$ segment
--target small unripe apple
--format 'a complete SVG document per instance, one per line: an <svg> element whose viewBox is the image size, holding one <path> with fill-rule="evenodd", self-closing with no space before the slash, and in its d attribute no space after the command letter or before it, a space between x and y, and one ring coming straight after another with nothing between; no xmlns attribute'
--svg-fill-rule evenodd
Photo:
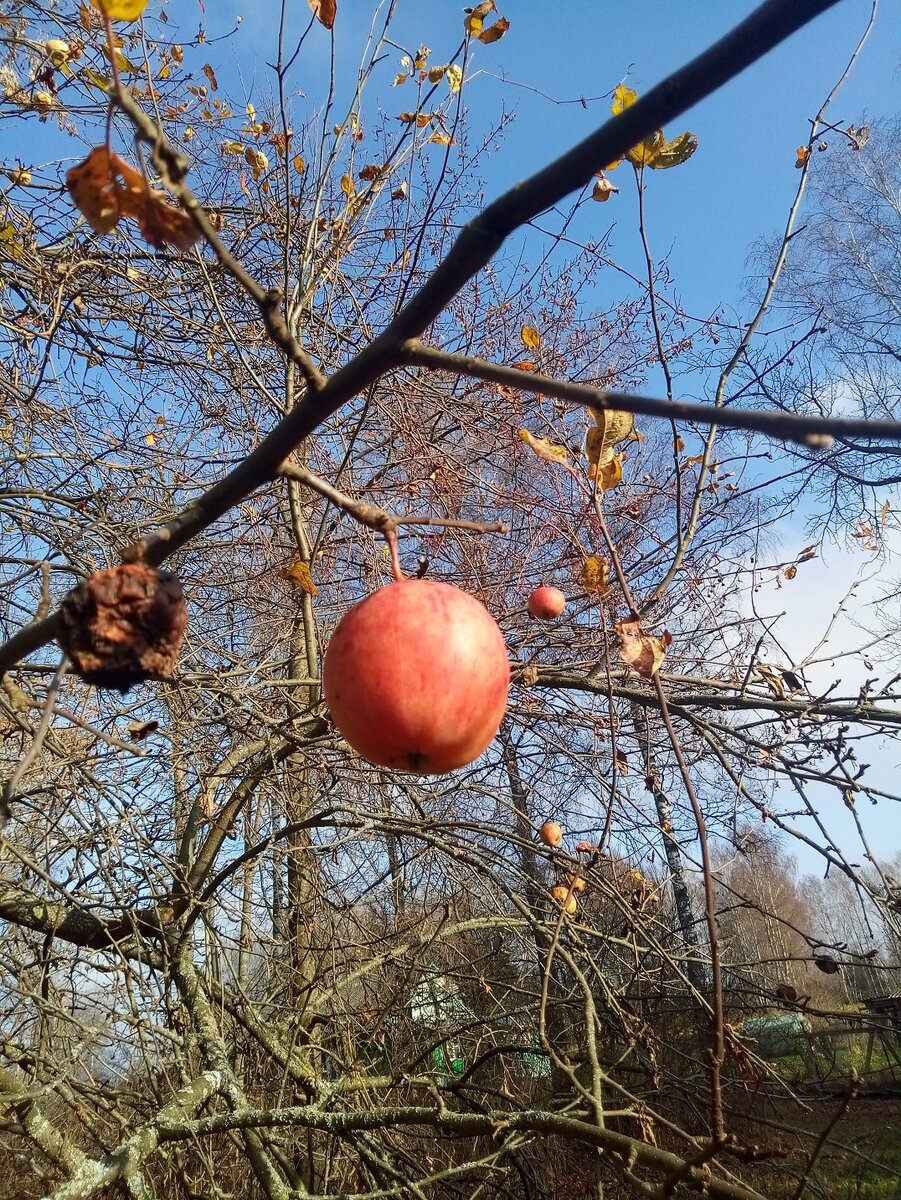
<svg viewBox="0 0 901 1200"><path fill-rule="evenodd" d="M494 739L506 710L509 682L508 653L501 630L478 599L446 583L408 578L383 587L352 608L339 623L328 646L323 669L323 688L331 716L346 741L364 758L377 765L424 774L443 774L474 761Z"/></svg>
<svg viewBox="0 0 901 1200"><path fill-rule="evenodd" d="M576 913L578 907L576 898L571 893L568 887L561 885L557 885L551 889L551 894L556 903L563 908L567 914L572 915Z"/></svg>
<svg viewBox="0 0 901 1200"><path fill-rule="evenodd" d="M563 828L556 822L548 820L543 823L539 829L539 837L544 844L550 847L555 847L560 845L563 839Z"/></svg>
<svg viewBox="0 0 901 1200"><path fill-rule="evenodd" d="M586 881L580 876L568 875L567 880L569 887L575 892L583 892L586 887Z"/></svg>
<svg viewBox="0 0 901 1200"><path fill-rule="evenodd" d="M555 587L541 586L532 591L527 603L529 614L534 618L542 620L551 620L557 617L564 611L566 604L566 598L563 592Z"/></svg>

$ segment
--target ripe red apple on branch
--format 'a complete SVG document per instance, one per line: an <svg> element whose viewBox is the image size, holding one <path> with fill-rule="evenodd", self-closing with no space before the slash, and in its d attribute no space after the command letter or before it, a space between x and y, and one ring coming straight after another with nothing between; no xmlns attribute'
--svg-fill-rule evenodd
<svg viewBox="0 0 901 1200"><path fill-rule="evenodd" d="M382 588L351 609L338 624L326 652L323 675L324 695L334 722L348 743L364 758L377 765L424 774L443 774L474 761L494 739L506 710L509 681L508 653L501 630L478 599L446 583L416 579L402 579Z"/></svg>
<svg viewBox="0 0 901 1200"><path fill-rule="evenodd" d="M529 614L534 618L542 620L551 620L560 615L564 611L566 604L566 598L563 592L555 587L541 586L532 591L527 603Z"/></svg>

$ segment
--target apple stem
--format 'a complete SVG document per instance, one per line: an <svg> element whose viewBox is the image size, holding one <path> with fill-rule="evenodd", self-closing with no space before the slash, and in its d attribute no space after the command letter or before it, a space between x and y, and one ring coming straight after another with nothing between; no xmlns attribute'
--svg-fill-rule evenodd
<svg viewBox="0 0 901 1200"><path fill-rule="evenodd" d="M384 536L390 552L392 570L395 580L399 582L406 579L400 565L398 550L398 541L396 529L386 528L384 531Z"/></svg>

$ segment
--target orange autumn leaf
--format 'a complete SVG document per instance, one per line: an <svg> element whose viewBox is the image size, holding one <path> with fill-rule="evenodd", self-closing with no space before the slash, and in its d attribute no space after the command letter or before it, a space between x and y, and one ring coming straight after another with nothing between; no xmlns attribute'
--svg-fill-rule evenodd
<svg viewBox="0 0 901 1200"><path fill-rule="evenodd" d="M333 28L337 10L337 0L308 0L309 6L317 20L326 28L330 30Z"/></svg>
<svg viewBox="0 0 901 1200"><path fill-rule="evenodd" d="M171 246L181 251L186 251L199 239L199 233L188 215L168 202L163 194L148 189L135 216L142 235L148 243L159 250Z"/></svg>
<svg viewBox="0 0 901 1200"><path fill-rule="evenodd" d="M96 233L109 233L123 217L134 219L146 240L157 249L171 245L180 250L188 249L200 236L187 214L168 202L162 192L152 191L142 173L104 146L93 148L86 161L67 171L67 186L75 204Z"/></svg>
<svg viewBox="0 0 901 1200"><path fill-rule="evenodd" d="M309 566L305 563L298 560L278 572L281 576L292 583L302 591L313 597L317 595L318 589L313 579Z"/></svg>
<svg viewBox="0 0 901 1200"><path fill-rule="evenodd" d="M806 166L809 159L811 151L809 146L798 146L796 153L796 158L795 167L798 169L802 169Z"/></svg>
<svg viewBox="0 0 901 1200"><path fill-rule="evenodd" d="M507 18L501 17L493 25L486 29L484 29L477 35L480 42L484 44L489 44L498 41L505 33L509 29L510 23Z"/></svg>

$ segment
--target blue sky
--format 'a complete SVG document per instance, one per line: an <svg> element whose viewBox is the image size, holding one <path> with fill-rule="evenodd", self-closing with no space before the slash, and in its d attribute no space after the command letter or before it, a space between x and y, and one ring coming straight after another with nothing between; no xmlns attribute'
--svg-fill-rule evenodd
<svg viewBox="0 0 901 1200"><path fill-rule="evenodd" d="M808 139L809 123L844 66L869 17L870 0L845 0L672 126L670 136L690 127L701 143L691 163L677 170L655 173L650 190L649 221L655 255L669 252L679 292L688 311L700 313L740 302L748 248L758 238L779 230L796 183L795 148ZM746 0L639 0L631 5L600 0L503 0L498 11L510 20L510 30L498 43L473 47L466 93L469 126L475 131L495 118L502 104L513 116L502 146L486 165L487 199L534 171L599 125L609 115L609 98L557 105L529 88L561 101L605 96L620 80L643 92L722 34L756 6ZM868 115L894 112L901 80L901 5L882 0L875 30L831 114L835 120L859 123ZM234 14L243 14L243 27L233 50L242 58L241 77L250 99L267 95L269 74L260 60L255 75L248 78L246 53L253 45L270 62L279 5L275 0L259 0L253 7L227 0L205 17L210 33L229 27ZM432 48L431 62L446 62L461 41L463 8L456 0L400 0L396 39L413 50L423 41ZM623 192L604 207L594 205L585 216L602 230L615 221L613 254L636 262L636 207L630 171L625 167L614 178ZM368 32L372 9L371 0L339 0L336 28L337 61L350 77ZM320 35L300 61L293 83L313 101L320 95L328 51L327 34ZM378 92L388 111L404 108L404 90ZM309 10L298 0L293 13L298 30L306 25ZM172 10L191 11L194 5L185 0Z"/></svg>

